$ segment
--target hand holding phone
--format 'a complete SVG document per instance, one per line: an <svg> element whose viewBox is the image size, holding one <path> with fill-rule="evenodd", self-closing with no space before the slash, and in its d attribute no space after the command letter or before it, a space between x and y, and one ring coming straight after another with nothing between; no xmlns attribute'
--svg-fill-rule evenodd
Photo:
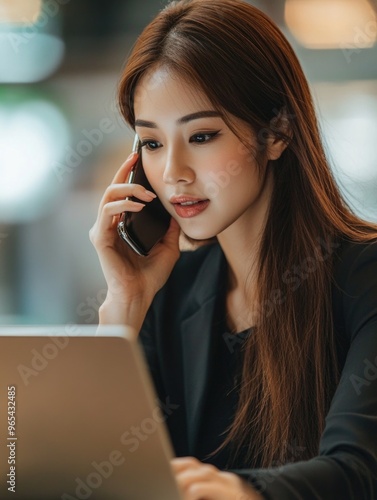
<svg viewBox="0 0 377 500"><path fill-rule="evenodd" d="M150 202L139 212L124 212L121 216L117 228L120 236L139 256L147 256L151 250L162 238L166 233L169 227L171 217L164 207L159 199L156 198ZM128 180L129 183L140 184L148 190L154 192L146 176L142 165L141 152L141 146L139 138L136 134L132 151L138 152L139 156L137 161L131 171ZM139 201L131 197L130 199L134 201Z"/></svg>

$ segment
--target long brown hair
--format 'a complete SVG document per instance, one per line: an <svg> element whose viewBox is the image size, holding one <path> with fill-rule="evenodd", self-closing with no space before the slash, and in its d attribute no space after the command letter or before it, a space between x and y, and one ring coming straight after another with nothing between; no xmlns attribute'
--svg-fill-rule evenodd
<svg viewBox="0 0 377 500"><path fill-rule="evenodd" d="M267 165L273 170L274 186L270 207L260 245L257 282L258 305L253 304L253 313L257 315L256 329L245 342L238 408L222 447L229 443L237 450L244 446L251 465L267 466L310 458L318 454L318 445L325 418L339 377L332 318L331 291L333 268L333 257L342 238L363 242L377 238L377 226L362 220L354 214L344 201L334 180L322 145L316 116L307 80L291 47L277 26L262 12L241 0L182 0L169 4L146 28L138 39L125 67L119 87L119 101L122 114L133 128L135 119L133 102L135 89L146 71L164 66L202 89L215 108L223 112L232 126L231 118L236 117L248 123L257 136L259 144L258 154L263 156L265 139L271 133L282 138L289 144L279 159ZM289 124L288 128L277 125L283 120Z"/></svg>

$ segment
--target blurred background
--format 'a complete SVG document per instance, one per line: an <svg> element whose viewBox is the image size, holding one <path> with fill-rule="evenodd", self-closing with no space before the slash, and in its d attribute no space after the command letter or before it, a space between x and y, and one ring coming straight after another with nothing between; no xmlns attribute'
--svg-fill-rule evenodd
<svg viewBox="0 0 377 500"><path fill-rule="evenodd" d="M88 232L96 217L97 207L104 190L130 151L133 134L124 123L116 108L116 89L123 64L136 38L143 28L167 2L161 0L0 0L0 324L96 323L99 306L105 298L106 288L96 254L89 241ZM377 220L377 0L257 0L251 2L275 20L293 45L312 87L326 144L338 182L349 203L364 219Z"/></svg>

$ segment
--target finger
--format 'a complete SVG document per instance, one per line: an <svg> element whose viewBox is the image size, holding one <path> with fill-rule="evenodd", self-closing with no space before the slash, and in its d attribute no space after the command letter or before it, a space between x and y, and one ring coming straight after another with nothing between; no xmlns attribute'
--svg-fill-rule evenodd
<svg viewBox="0 0 377 500"><path fill-rule="evenodd" d="M207 464L199 467L195 467L188 468L176 473L176 480L181 490L185 492L189 488L191 484L198 482L205 481L209 481L213 482L220 479L217 476L217 468L211 465Z"/></svg>
<svg viewBox="0 0 377 500"><path fill-rule="evenodd" d="M191 484L184 493L184 500L248 500L247 498L242 496L238 496L237 493L224 488L223 486L216 483L208 482L196 482Z"/></svg>
<svg viewBox="0 0 377 500"><path fill-rule="evenodd" d="M142 199L145 201L150 201L157 197L157 195L151 191L147 190L143 185L131 183L122 183L120 184L112 184L107 188L101 201L101 203L109 203L107 202L123 199L131 196Z"/></svg>
<svg viewBox="0 0 377 500"><path fill-rule="evenodd" d="M255 495L254 490L246 484L244 485L242 480L234 481L232 477L235 474L220 472L214 474L209 463L197 469L189 469L184 471L177 475L176 479L181 492L184 494L184 500L231 500L253 500L260 497ZM212 466L212 469L218 469Z"/></svg>
<svg viewBox="0 0 377 500"><path fill-rule="evenodd" d="M172 459L171 459L170 463L172 467L175 472L180 472L178 471L183 470L188 467L199 466L203 464L200 461L194 457L176 457ZM170 228L173 225L177 224L178 226L178 223L172 218L171 224Z"/></svg>
<svg viewBox="0 0 377 500"><path fill-rule="evenodd" d="M102 235L110 229L113 230L113 221L115 216L118 216L124 212L140 212L144 208L145 204L128 200L119 200L117 201L111 202L105 205L99 218L97 228L98 234Z"/></svg>
<svg viewBox="0 0 377 500"><path fill-rule="evenodd" d="M177 475L176 478L179 490L183 493L185 500L192 500L196 499L207 500L228 500L237 498L232 494L240 493L239 489L223 483L211 470L201 466L199 469L193 469L184 471Z"/></svg>
<svg viewBox="0 0 377 500"><path fill-rule="evenodd" d="M123 200L127 197L133 197L138 198L144 201L149 202L156 198L156 195L150 191L147 190L142 186L138 184L111 184L106 190L100 202L98 212L99 216L104 206L108 203L114 201Z"/></svg>
<svg viewBox="0 0 377 500"><path fill-rule="evenodd" d="M129 173L132 167L135 163L138 157L138 153L133 151L121 166L116 173L111 183L113 184L122 183L126 182Z"/></svg>
<svg viewBox="0 0 377 500"><path fill-rule="evenodd" d="M220 472L214 465L210 464L202 464L199 466L194 465L181 470L176 473L178 477L182 478L187 477L193 477L212 478Z"/></svg>

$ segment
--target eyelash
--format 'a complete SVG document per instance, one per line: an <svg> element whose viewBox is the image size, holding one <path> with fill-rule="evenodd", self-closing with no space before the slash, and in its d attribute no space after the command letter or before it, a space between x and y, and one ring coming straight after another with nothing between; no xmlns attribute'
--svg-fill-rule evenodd
<svg viewBox="0 0 377 500"><path fill-rule="evenodd" d="M217 132L203 133L198 133L191 136L189 142L191 143L195 143L199 145L203 144L207 144L213 140L219 135L220 131L215 131ZM151 144L161 144L157 141L151 140L144 140L142 141L141 142L141 148L145 147L146 149L150 151L154 151L158 149L162 145L155 147L151 148ZM201 140L197 141L193 140L193 138L197 138L200 137L207 137L207 140L199 141Z"/></svg>

